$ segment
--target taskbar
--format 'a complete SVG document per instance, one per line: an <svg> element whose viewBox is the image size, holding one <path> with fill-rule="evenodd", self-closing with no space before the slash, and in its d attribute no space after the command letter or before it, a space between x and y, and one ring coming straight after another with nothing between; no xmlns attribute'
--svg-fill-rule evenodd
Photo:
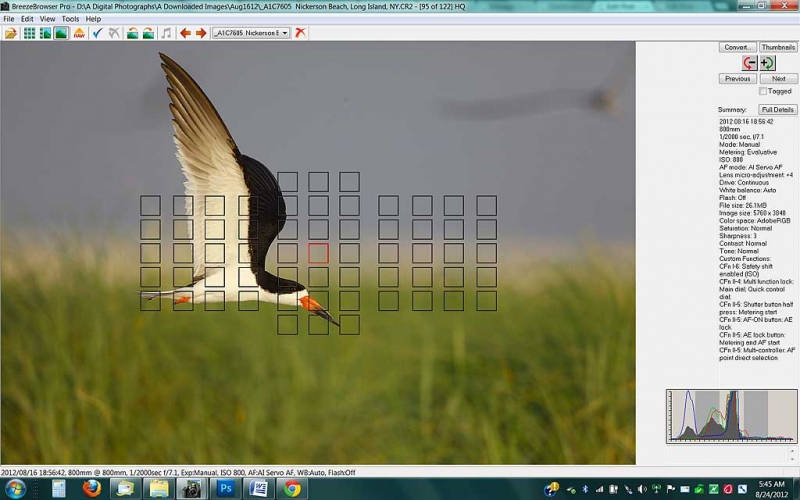
<svg viewBox="0 0 800 500"><path fill-rule="evenodd" d="M748 478L720 477L688 478L594 477L576 478L376 478L285 476L264 476L248 477L75 477L2 477L5 498L11 500L82 500L91 499L112 500L116 499L211 500L350 500L364 498L387 500L401 500L532 499L566 498L571 499L638 499L679 498L692 499L728 497L739 499L773 499L796 500L800 499L800 478Z"/></svg>

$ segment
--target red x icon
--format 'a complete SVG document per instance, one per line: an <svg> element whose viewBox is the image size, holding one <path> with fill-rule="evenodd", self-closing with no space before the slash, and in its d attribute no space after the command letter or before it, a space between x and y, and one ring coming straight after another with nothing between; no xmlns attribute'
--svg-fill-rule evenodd
<svg viewBox="0 0 800 500"><path fill-rule="evenodd" d="M295 30L295 38L303 38L307 37L306 31L306 27L296 27Z"/></svg>
<svg viewBox="0 0 800 500"><path fill-rule="evenodd" d="M798 0L771 0L770 10L775 11L798 11Z"/></svg>

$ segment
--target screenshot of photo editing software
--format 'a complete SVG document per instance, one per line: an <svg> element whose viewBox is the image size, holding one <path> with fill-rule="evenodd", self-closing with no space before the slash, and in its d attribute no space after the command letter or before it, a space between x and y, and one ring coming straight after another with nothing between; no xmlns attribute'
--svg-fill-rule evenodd
<svg viewBox="0 0 800 500"><path fill-rule="evenodd" d="M798 446L800 306L800 13L797 0L0 0L0 500L474 500L718 498L800 500L800 450Z"/></svg>

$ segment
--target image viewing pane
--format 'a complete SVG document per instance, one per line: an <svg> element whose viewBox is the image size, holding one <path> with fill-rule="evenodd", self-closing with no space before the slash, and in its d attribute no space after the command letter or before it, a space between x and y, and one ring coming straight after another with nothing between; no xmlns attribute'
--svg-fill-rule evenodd
<svg viewBox="0 0 800 500"><path fill-rule="evenodd" d="M48 27L52 43L43 43L38 26L1 43L0 464L183 464L195 456L206 464L633 465L640 444L636 404L637 66L670 64L649 54L640 55L632 41L335 41L311 38L312 43L199 39L200 21L181 39L163 40L165 24L119 26L120 41L92 40L99 27L83 28L87 44L72 38L78 26ZM743 429L770 437L785 435L793 420L765 412L755 402L785 405L784 396L724 388L712 394L699 387L674 392L675 399L689 391L705 418L732 390L741 391ZM665 406L663 390L656 441L679 451L691 433L680 428L681 405ZM262 498L321 499L324 487L298 480L286 489L277 485L288 476L258 487ZM711 41L708 50L677 58L679 69L667 86L694 85L711 74L687 71L697 58L720 53ZM211 487L213 478L201 477L200 500L227 498ZM793 73L791 54L778 54L776 74ZM185 492L172 477L166 499L184 500ZM678 444L667 444L664 426L671 421ZM96 500L118 495L105 481ZM238 483L231 493L247 498L250 488ZM731 69L738 76L741 59L729 53ZM144 483L131 499L151 497ZM501 488L486 497L513 497ZM571 496L565 484L554 500ZM543 491L518 492L533 499Z"/></svg>

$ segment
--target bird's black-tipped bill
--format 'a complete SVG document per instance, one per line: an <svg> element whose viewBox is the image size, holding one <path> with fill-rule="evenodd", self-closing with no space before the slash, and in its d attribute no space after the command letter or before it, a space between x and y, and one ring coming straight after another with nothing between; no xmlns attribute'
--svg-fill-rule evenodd
<svg viewBox="0 0 800 500"><path fill-rule="evenodd" d="M318 309L313 311L312 312L317 315L320 316L333 324L338 327L340 326L339 324L326 310L322 309Z"/></svg>
<svg viewBox="0 0 800 500"><path fill-rule="evenodd" d="M338 327L341 326L335 320L316 300L309 296L300 298L301 305L310 312L320 316Z"/></svg>

